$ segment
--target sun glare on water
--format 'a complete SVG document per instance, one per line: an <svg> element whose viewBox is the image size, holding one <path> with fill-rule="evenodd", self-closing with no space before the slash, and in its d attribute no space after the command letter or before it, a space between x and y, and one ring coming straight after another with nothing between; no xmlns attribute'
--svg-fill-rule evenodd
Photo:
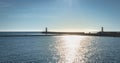
<svg viewBox="0 0 120 63"><path fill-rule="evenodd" d="M60 55L60 59L58 63L72 63L81 61L79 59L81 59L82 60L79 56L80 56L83 57L78 53L82 53L79 51L81 46L80 45L82 42L86 37L82 36L63 36L62 38L61 36L61 41L59 42L58 49L58 54ZM78 60L78 56L79 58ZM81 50L82 52L82 49ZM84 51L83 50L83 52L84 52Z"/></svg>
<svg viewBox="0 0 120 63"><path fill-rule="evenodd" d="M76 48L80 45L77 44L81 43L79 41L83 39L83 37L75 36L65 36L63 37L66 47L72 49ZM73 44L73 42L74 42L74 43Z"/></svg>

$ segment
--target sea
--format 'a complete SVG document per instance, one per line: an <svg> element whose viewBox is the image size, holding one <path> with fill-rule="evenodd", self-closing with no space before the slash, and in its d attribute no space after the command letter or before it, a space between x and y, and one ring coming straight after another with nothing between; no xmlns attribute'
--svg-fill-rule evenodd
<svg viewBox="0 0 120 63"><path fill-rule="evenodd" d="M71 35L53 36L49 36L45 35L47 36L20 36L4 37L0 37L0 63L120 63L120 37L105 37L93 36L89 36ZM34 35L38 35L42 33L34 32L35 33L29 32L21 32L23 33L17 32L11 32L13 33L7 32L1 32L0 35Z"/></svg>

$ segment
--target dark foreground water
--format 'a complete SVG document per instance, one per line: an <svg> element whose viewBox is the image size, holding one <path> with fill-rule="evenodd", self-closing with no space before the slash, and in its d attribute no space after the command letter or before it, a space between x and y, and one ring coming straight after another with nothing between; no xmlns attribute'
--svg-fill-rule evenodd
<svg viewBox="0 0 120 63"><path fill-rule="evenodd" d="M0 37L0 63L119 63L120 61L120 38L114 37L94 37L88 36L90 37L84 36L39 36L35 37L30 36L32 37Z"/></svg>

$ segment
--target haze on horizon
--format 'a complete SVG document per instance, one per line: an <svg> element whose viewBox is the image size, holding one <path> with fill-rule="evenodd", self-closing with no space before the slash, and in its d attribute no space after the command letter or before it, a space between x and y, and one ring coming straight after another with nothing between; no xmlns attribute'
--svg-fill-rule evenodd
<svg viewBox="0 0 120 63"><path fill-rule="evenodd" d="M60 31L95 31L99 31L101 26L105 27L105 30L110 31L120 31L120 0L0 0L0 31L33 31L44 30L45 27L47 27L51 30Z"/></svg>

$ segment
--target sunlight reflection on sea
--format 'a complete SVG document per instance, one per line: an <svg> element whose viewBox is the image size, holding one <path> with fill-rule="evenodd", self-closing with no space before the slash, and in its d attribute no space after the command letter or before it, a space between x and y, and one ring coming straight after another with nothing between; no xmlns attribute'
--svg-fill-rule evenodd
<svg viewBox="0 0 120 63"><path fill-rule="evenodd" d="M56 43L54 44L57 45L53 48L55 48L57 53L56 54L60 57L58 63L80 63L78 62L83 63L85 63L87 61L87 57L86 59L85 55L88 51L88 48L86 48L90 46L90 41L92 38L91 38L84 36L68 36L70 35L66 36L59 37L59 39L56 39ZM87 41L88 39L89 41Z"/></svg>

